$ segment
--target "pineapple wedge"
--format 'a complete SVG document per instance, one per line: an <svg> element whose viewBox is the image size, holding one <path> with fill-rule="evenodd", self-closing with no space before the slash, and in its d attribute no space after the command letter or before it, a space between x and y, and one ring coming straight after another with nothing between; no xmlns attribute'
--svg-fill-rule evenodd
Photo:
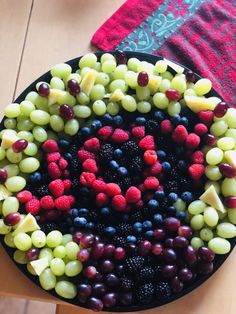
<svg viewBox="0 0 236 314"><path fill-rule="evenodd" d="M10 196L13 194L7 189L6 188L4 185L0 185L0 201L3 200L4 200Z"/></svg>
<svg viewBox="0 0 236 314"><path fill-rule="evenodd" d="M234 167L236 168L236 150L228 150L230 151L226 151L224 154L224 156L227 161L230 164Z"/></svg>
<svg viewBox="0 0 236 314"><path fill-rule="evenodd" d="M161 84L162 80L162 77L160 76L153 75L149 75L149 78L148 87L150 90L151 94L152 94L156 93Z"/></svg>
<svg viewBox="0 0 236 314"><path fill-rule="evenodd" d="M201 111L207 110L211 110L213 111L216 106L221 100L220 98L214 97L207 98L195 96L187 96L187 94L184 98L185 101L187 106L194 112L197 113Z"/></svg>
<svg viewBox="0 0 236 314"><path fill-rule="evenodd" d="M31 261L30 264L34 270L37 275L40 276L43 271L48 267L49 267L49 262L48 257L43 257L45 258L41 258L37 260Z"/></svg>
<svg viewBox="0 0 236 314"><path fill-rule="evenodd" d="M24 233L31 232L38 230L40 230L40 228L34 216L29 213L19 224L12 234L14 236L22 232Z"/></svg>
<svg viewBox="0 0 236 314"><path fill-rule="evenodd" d="M51 88L50 93L48 97L48 106L50 106L54 104L58 103L58 98L62 97L66 92L58 89L52 89Z"/></svg>
<svg viewBox="0 0 236 314"><path fill-rule="evenodd" d="M168 64L168 66L172 68L176 73L181 74L184 72L184 68L181 66L165 58L164 57L164 61Z"/></svg>
<svg viewBox="0 0 236 314"><path fill-rule="evenodd" d="M221 212L224 213L226 212L226 210L213 185L211 185L200 197L201 200Z"/></svg>
<svg viewBox="0 0 236 314"><path fill-rule="evenodd" d="M90 71L89 72L85 74L84 78L82 80L80 87L81 87L81 91L85 93L85 94L89 96L92 88L94 85L97 75L96 71L92 70Z"/></svg>
<svg viewBox="0 0 236 314"><path fill-rule="evenodd" d="M18 140L19 139L16 134L17 134L16 131L12 130L7 130L3 132L1 146L4 149L10 148L14 142Z"/></svg>
<svg viewBox="0 0 236 314"><path fill-rule="evenodd" d="M109 99L110 102L117 102L122 100L125 96L123 92L119 89L116 89L111 95Z"/></svg>

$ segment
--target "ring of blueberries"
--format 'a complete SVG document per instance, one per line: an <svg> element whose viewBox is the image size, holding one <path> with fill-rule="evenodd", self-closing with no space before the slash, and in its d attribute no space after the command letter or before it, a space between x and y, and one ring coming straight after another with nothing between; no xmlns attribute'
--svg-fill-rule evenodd
<svg viewBox="0 0 236 314"><path fill-rule="evenodd" d="M212 83L207 79L196 79L195 74L166 59L157 61L155 65L133 58L128 58L124 52L117 50L114 54L104 53L98 62L96 54L87 54L79 60L79 70L73 73L69 64L58 64L51 70L52 78L50 82L39 82L20 104L12 103L5 108L4 128L1 132L0 168L0 234L4 235L5 244L15 250L13 257L17 263L24 265L31 274L39 277L40 284L44 290L54 290L60 297L73 300L96 311L118 307L148 306L155 301L163 303L195 282L200 278L213 272L216 255L227 254L231 248L231 239L236 237L236 109L229 106L218 97L208 97Z"/></svg>

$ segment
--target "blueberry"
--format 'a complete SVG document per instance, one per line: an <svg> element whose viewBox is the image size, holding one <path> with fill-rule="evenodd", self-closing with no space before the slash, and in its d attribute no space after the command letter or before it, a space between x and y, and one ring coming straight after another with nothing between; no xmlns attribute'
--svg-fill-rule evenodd
<svg viewBox="0 0 236 314"><path fill-rule="evenodd" d="M66 140L62 139L61 140L60 139L58 143L60 148L65 149L69 148L70 144L70 142Z"/></svg>
<svg viewBox="0 0 236 314"><path fill-rule="evenodd" d="M172 116L171 119L171 120L176 127L179 123L180 123L181 119L180 115L176 114Z"/></svg>
<svg viewBox="0 0 236 314"><path fill-rule="evenodd" d="M154 231L153 230L149 230L145 232L145 238L149 240L152 240L154 237Z"/></svg>
<svg viewBox="0 0 236 314"><path fill-rule="evenodd" d="M165 162L162 163L162 170L165 172L169 172L171 169L171 164L170 163L165 161Z"/></svg>
<svg viewBox="0 0 236 314"><path fill-rule="evenodd" d="M179 220L184 220L186 216L186 213L183 211L178 212L176 214L176 218L181 219Z"/></svg>
<svg viewBox="0 0 236 314"><path fill-rule="evenodd" d="M137 122L135 123L139 126L141 126L145 125L146 121L147 120L143 117L137 117L135 121Z"/></svg>
<svg viewBox="0 0 236 314"><path fill-rule="evenodd" d="M88 222L90 223L87 223L85 227L87 228L85 229L93 230L95 226L96 225L92 222Z"/></svg>
<svg viewBox="0 0 236 314"><path fill-rule="evenodd" d="M79 210L77 208L73 208L72 210L71 208L71 217L74 218L78 216L79 214Z"/></svg>
<svg viewBox="0 0 236 314"><path fill-rule="evenodd" d="M82 127L81 130L81 134L85 136L89 136L91 133L91 128L87 127Z"/></svg>
<svg viewBox="0 0 236 314"><path fill-rule="evenodd" d="M113 122L113 118L110 114L106 113L105 115L104 113L103 120L107 123L112 123Z"/></svg>
<svg viewBox="0 0 236 314"><path fill-rule="evenodd" d="M158 208L159 206L159 202L157 200L153 199L152 199L148 201L148 208L152 210L154 210Z"/></svg>
<svg viewBox="0 0 236 314"><path fill-rule="evenodd" d="M72 154L70 153L66 153L65 152L64 157L67 161L71 161L73 158Z"/></svg>
<svg viewBox="0 0 236 314"><path fill-rule="evenodd" d="M41 173L40 172L36 172L34 173L30 176L29 181L32 183L39 183L41 181L42 177Z"/></svg>
<svg viewBox="0 0 236 314"><path fill-rule="evenodd" d="M81 187L79 191L80 194L84 196L88 195L90 191L89 190L87 187Z"/></svg>
<svg viewBox="0 0 236 314"><path fill-rule="evenodd" d="M91 124L91 129L93 130L97 130L102 127L102 122L99 120L94 120Z"/></svg>
<svg viewBox="0 0 236 314"><path fill-rule="evenodd" d="M150 230L152 227L152 222L148 220L144 221L142 225L144 230Z"/></svg>
<svg viewBox="0 0 236 314"><path fill-rule="evenodd" d="M179 160L177 165L179 169L184 170L185 170L186 166L186 162L183 160Z"/></svg>
<svg viewBox="0 0 236 314"><path fill-rule="evenodd" d="M127 168L123 167L119 167L118 169L118 173L122 176L127 176L128 172Z"/></svg>
<svg viewBox="0 0 236 314"><path fill-rule="evenodd" d="M114 227L110 226L109 226L105 228L104 231L107 236L112 236L116 234L116 229Z"/></svg>
<svg viewBox="0 0 236 314"><path fill-rule="evenodd" d="M163 160L165 160L166 156L166 155L165 151L161 150L157 150L157 153L158 159Z"/></svg>
<svg viewBox="0 0 236 314"><path fill-rule="evenodd" d="M171 204L175 203L178 199L178 195L175 193L171 192L170 194L169 192L168 199Z"/></svg>
<svg viewBox="0 0 236 314"><path fill-rule="evenodd" d="M155 214L153 217L153 222L154 220L155 224L159 225L163 223L163 216L160 214Z"/></svg>
<svg viewBox="0 0 236 314"><path fill-rule="evenodd" d="M128 214L124 214L122 217L122 221L126 222L129 221L129 215Z"/></svg>
<svg viewBox="0 0 236 314"><path fill-rule="evenodd" d="M74 226L79 227L84 227L87 223L87 219L83 217L76 217L74 220Z"/></svg>
<svg viewBox="0 0 236 314"><path fill-rule="evenodd" d="M167 210L170 215L175 215L176 213L176 208L173 206L169 206L168 205Z"/></svg>
<svg viewBox="0 0 236 314"><path fill-rule="evenodd" d="M165 192L163 191L155 191L154 196L155 199L159 200L159 201L164 199L165 197Z"/></svg>
<svg viewBox="0 0 236 314"><path fill-rule="evenodd" d="M104 208L101 208L101 214L105 216L108 216L109 215L111 211L110 212L110 208L106 207L102 207Z"/></svg>
<svg viewBox="0 0 236 314"><path fill-rule="evenodd" d="M121 149L116 149L114 150L114 154L113 154L115 159L120 159L122 157L123 153Z"/></svg>
<svg viewBox="0 0 236 314"><path fill-rule="evenodd" d="M136 243L137 239L135 236L131 235L129 235L128 237L127 235L126 241L129 243Z"/></svg>
<svg viewBox="0 0 236 314"><path fill-rule="evenodd" d="M119 169L119 165L115 160L111 160L109 163L110 168L114 170L115 170Z"/></svg>
<svg viewBox="0 0 236 314"><path fill-rule="evenodd" d="M163 121L165 117L163 112L158 110L159 111L156 111L154 115L154 119L158 121L159 122Z"/></svg>
<svg viewBox="0 0 236 314"><path fill-rule="evenodd" d="M143 227L142 223L138 222L134 223L133 227L134 231L138 233L142 232L142 227Z"/></svg>
<svg viewBox="0 0 236 314"><path fill-rule="evenodd" d="M180 123L182 124L180 125L183 125L187 127L189 124L188 118L186 117L181 117Z"/></svg>
<svg viewBox="0 0 236 314"><path fill-rule="evenodd" d="M113 117L113 121L116 126L118 126L122 125L123 121L123 119L121 115L117 115Z"/></svg>
<svg viewBox="0 0 236 314"><path fill-rule="evenodd" d="M79 211L79 215L80 217L84 217L88 216L89 212L90 211L86 208L80 208Z"/></svg>
<svg viewBox="0 0 236 314"><path fill-rule="evenodd" d="M185 202L190 203L193 199L193 194L191 192L187 191L186 191L182 193L181 196L182 200Z"/></svg>

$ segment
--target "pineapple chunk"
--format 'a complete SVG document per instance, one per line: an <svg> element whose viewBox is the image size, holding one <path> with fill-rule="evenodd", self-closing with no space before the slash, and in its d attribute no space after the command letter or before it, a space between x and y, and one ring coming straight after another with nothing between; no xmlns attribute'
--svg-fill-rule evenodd
<svg viewBox="0 0 236 314"><path fill-rule="evenodd" d="M13 143L19 139L16 134L16 131L12 130L7 130L3 132L1 146L4 149L6 149L12 146Z"/></svg>
<svg viewBox="0 0 236 314"><path fill-rule="evenodd" d="M48 106L50 106L54 104L58 103L58 98L62 97L66 92L58 89L50 89L50 93L48 97Z"/></svg>
<svg viewBox="0 0 236 314"><path fill-rule="evenodd" d="M19 224L12 234L14 236L22 232L24 233L31 232L35 231L40 229L39 225L38 225L36 220L34 216L29 213Z"/></svg>
<svg viewBox="0 0 236 314"><path fill-rule="evenodd" d="M153 93L157 92L158 89L161 84L162 80L161 76L151 75L149 75L149 78L148 87L150 90L151 94L155 94Z"/></svg>
<svg viewBox="0 0 236 314"><path fill-rule="evenodd" d="M226 151L224 154L224 156L228 163L232 165L232 166L236 168L236 150L228 150L230 151Z"/></svg>
<svg viewBox="0 0 236 314"><path fill-rule="evenodd" d="M116 89L111 95L109 99L110 102L117 102L122 100L125 96L123 92L119 89Z"/></svg>
<svg viewBox="0 0 236 314"><path fill-rule="evenodd" d="M93 70L89 71L89 72L85 74L84 78L82 80L80 87L81 87L81 91L85 93L85 94L89 96L92 88L94 85L97 75L97 73Z"/></svg>
<svg viewBox="0 0 236 314"><path fill-rule="evenodd" d="M180 74L184 72L184 68L181 66L165 58L164 57L164 62L165 60L169 67L171 67L176 73Z"/></svg>
<svg viewBox="0 0 236 314"><path fill-rule="evenodd" d="M200 197L201 200L206 203L212 207L213 207L219 211L223 213L227 212L226 211L226 210L216 191L214 186L212 184Z"/></svg>
<svg viewBox="0 0 236 314"><path fill-rule="evenodd" d="M34 270L37 275L40 276L43 271L48 267L49 267L49 262L48 257L43 257L45 258L41 258L37 260L31 261L30 264Z"/></svg>
<svg viewBox="0 0 236 314"><path fill-rule="evenodd" d="M187 94L184 98L185 101L187 106L194 112L197 113L201 111L208 110L214 110L215 106L221 101L219 98L215 97L206 98L202 97L192 96L187 96Z"/></svg>
<svg viewBox="0 0 236 314"><path fill-rule="evenodd" d="M5 187L6 186L0 185L0 201L3 200L4 200L13 194Z"/></svg>

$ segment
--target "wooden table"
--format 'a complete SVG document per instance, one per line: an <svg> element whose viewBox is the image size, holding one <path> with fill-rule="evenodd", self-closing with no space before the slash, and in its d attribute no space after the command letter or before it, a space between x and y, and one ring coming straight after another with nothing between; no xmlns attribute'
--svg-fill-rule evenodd
<svg viewBox="0 0 236 314"><path fill-rule="evenodd" d="M33 80L49 69L55 64L81 55L91 50L90 39L95 30L125 1L120 0L21 0L0 0L0 67L1 71L0 82L0 101L1 111L10 102ZM211 279L189 295L170 304L161 307L157 310L147 310L147 314L157 312L161 314L168 314L172 313L181 314L185 313L198 314L213 314L224 313L231 314L236 313L235 289L236 267L236 252L235 249L225 264ZM92 313L90 311L73 307L54 298L28 280L14 265L0 246L0 295L18 297L57 303L57 314Z"/></svg>

